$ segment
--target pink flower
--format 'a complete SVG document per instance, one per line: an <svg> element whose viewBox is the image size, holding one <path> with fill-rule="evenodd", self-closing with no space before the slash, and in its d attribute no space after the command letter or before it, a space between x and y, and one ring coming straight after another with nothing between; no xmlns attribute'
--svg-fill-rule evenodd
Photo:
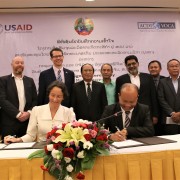
<svg viewBox="0 0 180 180"><path fill-rule="evenodd" d="M90 133L90 134L94 139L96 137L97 133L95 130L91 130Z"/></svg>

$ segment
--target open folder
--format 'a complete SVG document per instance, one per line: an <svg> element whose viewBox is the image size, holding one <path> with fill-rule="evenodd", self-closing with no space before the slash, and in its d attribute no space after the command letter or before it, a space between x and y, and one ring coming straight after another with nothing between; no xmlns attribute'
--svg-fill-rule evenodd
<svg viewBox="0 0 180 180"><path fill-rule="evenodd" d="M153 137L137 138L135 138L119 142L116 142L112 143L112 146L118 149L122 148L126 148L140 146L154 145L161 144L169 143L173 143L178 142L173 140L168 139L155 136Z"/></svg>
<svg viewBox="0 0 180 180"><path fill-rule="evenodd" d="M168 139L155 136L153 137L139 138L133 138L133 140L144 143L146 145L153 145L162 144L171 143L178 142L173 140Z"/></svg>

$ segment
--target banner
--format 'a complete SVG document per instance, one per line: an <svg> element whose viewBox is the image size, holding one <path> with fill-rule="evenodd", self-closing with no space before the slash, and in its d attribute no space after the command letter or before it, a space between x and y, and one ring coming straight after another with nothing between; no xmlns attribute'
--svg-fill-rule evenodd
<svg viewBox="0 0 180 180"><path fill-rule="evenodd" d="M22 14L1 14L0 27L0 57L1 67L0 76L6 75L12 73L11 64L12 58L17 55L23 56L25 60L25 68L24 73L28 76L33 77L38 88L38 80L40 72L52 66L49 53L53 47L60 47L64 52L64 67L74 71L76 76L76 82L81 80L80 68L83 64L88 63L92 64L95 69L94 79L98 80L102 79L100 72L101 65L104 63L108 63L112 64L114 70L113 77L114 81L120 75L127 73L124 63L124 58L127 56L132 54L137 56L139 60L139 72L148 72L148 63L152 60L159 60L162 64L162 75L168 75L166 66L168 60L175 58L179 59L180 55L180 14L175 12L121 12L95 13L89 12L87 13L44 13Z"/></svg>

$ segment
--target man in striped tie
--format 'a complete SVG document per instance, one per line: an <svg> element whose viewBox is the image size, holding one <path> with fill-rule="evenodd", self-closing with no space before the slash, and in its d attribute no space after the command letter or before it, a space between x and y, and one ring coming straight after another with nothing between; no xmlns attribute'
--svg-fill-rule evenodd
<svg viewBox="0 0 180 180"><path fill-rule="evenodd" d="M105 120L104 121L105 127L109 129L111 133L109 137L109 139L113 140L114 141L122 141L127 139L128 138L153 136L154 134L154 130L151 118L150 117L150 111L148 106L143 104L138 103L138 89L136 85L130 83L126 83L122 85L122 86L119 93L119 102L115 104L107 106L106 106L102 116Z"/></svg>

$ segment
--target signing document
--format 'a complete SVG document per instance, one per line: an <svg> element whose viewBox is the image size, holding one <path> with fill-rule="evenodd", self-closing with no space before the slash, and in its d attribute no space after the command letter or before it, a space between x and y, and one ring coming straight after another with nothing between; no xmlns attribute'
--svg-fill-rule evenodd
<svg viewBox="0 0 180 180"><path fill-rule="evenodd" d="M32 148L36 142L31 142L29 143L12 143L6 146L4 149L21 149Z"/></svg>
<svg viewBox="0 0 180 180"><path fill-rule="evenodd" d="M124 140L126 141L114 142L113 141L112 146L117 147L115 148L120 148L131 147L145 145L143 143L132 140Z"/></svg>

